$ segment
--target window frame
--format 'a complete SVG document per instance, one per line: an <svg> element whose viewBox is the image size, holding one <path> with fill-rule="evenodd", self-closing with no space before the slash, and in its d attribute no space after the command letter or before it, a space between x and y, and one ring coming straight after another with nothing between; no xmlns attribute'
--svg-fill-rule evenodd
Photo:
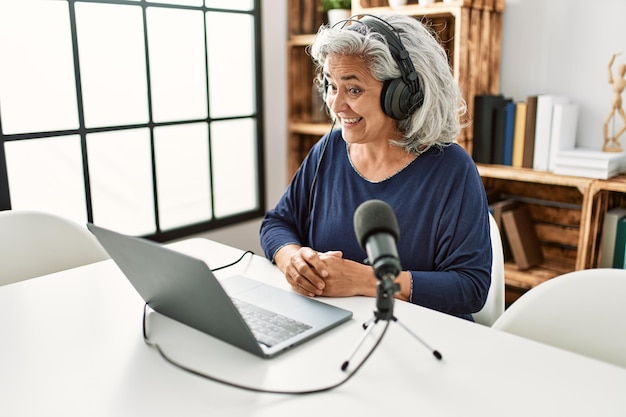
<svg viewBox="0 0 626 417"><path fill-rule="evenodd" d="M12 210L6 156L4 146L7 142L72 135L80 135L84 188L88 223L94 221L87 155L87 135L95 133L141 128L148 128L150 132L152 192L156 232L141 237L160 242L181 238L258 218L264 216L266 196L264 157L264 127L261 8L260 0L253 0L252 10L243 11L234 9L214 8L204 6L193 6L153 3L142 0L137 1L119 0L67 0L70 22L79 128L75 129L46 132L40 132L13 134L5 134L2 125L2 112L0 107L0 210ZM76 3L94 3L139 6L142 10L145 60L149 63L148 48L148 34L146 12L148 7L159 7L202 11L204 19L204 34L205 52L209 52L206 42L207 29L205 13L215 11L226 13L243 13L252 17L254 26L255 96L255 111L251 114L231 117L211 118L209 111L206 118L189 120L179 120L164 122L154 122L153 118L150 75L150 66L146 65L147 95L149 118L147 123L89 128L85 127L83 100L80 76L80 66L75 8ZM214 175L210 174L210 185L211 217L206 221L182 226L162 231L159 216L155 155L155 143L154 130L159 127L201 122L207 124L210 132L212 122L238 119L251 119L255 121L256 133L255 150L257 199L256 208L222 217L216 219L214 207ZM207 83L207 108L210 109L208 66L204 66ZM209 151L209 169L212 174L213 166ZM210 150L211 144L211 133L207 138Z"/></svg>

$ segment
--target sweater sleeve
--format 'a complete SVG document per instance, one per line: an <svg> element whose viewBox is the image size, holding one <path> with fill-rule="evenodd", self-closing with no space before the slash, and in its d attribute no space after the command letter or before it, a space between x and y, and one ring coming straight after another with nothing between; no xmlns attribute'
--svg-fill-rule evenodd
<svg viewBox="0 0 626 417"><path fill-rule="evenodd" d="M411 271L412 281L411 302L430 308L471 319L469 312L479 311L485 303L491 280L491 269L492 257L488 208L481 179L474 166L469 166L466 176L457 176L464 179L456 189L462 191L452 194L446 202L446 209L439 224L434 271Z"/></svg>
<svg viewBox="0 0 626 417"><path fill-rule="evenodd" d="M266 257L273 262L276 252L281 248L290 244L295 244L308 247L309 206L311 197L311 189L324 143L329 138L328 133L313 147L303 162L275 207L266 213L260 227L260 241Z"/></svg>

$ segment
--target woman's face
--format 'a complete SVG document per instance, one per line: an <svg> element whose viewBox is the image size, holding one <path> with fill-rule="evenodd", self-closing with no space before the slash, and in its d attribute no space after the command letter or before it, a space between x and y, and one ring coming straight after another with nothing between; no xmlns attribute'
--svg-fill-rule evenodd
<svg viewBox="0 0 626 417"><path fill-rule="evenodd" d="M337 123L341 126L344 139L349 143L365 143L379 141L387 143L388 139L397 137L396 121L385 114L382 109L380 99L383 83L374 78L365 62L360 57L341 55L330 55L326 60L324 67L324 73L328 80L329 85L326 97L327 104L337 118Z"/></svg>

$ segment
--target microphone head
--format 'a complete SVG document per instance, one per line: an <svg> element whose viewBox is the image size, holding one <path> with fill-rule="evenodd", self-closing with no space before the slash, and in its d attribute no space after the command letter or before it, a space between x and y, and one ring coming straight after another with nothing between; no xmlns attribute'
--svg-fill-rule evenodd
<svg viewBox="0 0 626 417"><path fill-rule="evenodd" d="M368 238L374 234L379 233L386 233L392 235L397 243L399 236L399 228L395 214L393 210L388 204L381 200L368 200L360 205L355 212L354 217L354 228L357 239L361 247L364 249Z"/></svg>

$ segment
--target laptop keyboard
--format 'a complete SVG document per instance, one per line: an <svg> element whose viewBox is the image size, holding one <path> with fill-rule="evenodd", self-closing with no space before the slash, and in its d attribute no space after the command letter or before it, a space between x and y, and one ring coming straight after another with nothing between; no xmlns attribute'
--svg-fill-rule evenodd
<svg viewBox="0 0 626 417"><path fill-rule="evenodd" d="M273 346L311 328L311 326L290 318L259 307L234 298L231 299L248 325L256 339L261 343L269 347Z"/></svg>

